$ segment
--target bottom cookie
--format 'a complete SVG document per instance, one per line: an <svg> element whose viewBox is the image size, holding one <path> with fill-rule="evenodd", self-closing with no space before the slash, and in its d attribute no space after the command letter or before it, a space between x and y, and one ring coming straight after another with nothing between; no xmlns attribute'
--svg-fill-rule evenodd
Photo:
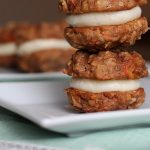
<svg viewBox="0 0 150 150"><path fill-rule="evenodd" d="M67 62L68 62L72 55L75 51L76 50L65 50L67 51L59 50L43 50L45 51L41 51L33 53L28 55L20 56L18 59L18 67L21 71L26 72L48 72L59 71L64 68Z"/></svg>
<svg viewBox="0 0 150 150"><path fill-rule="evenodd" d="M17 58L16 55L11 55L9 56L0 56L0 67L5 68L12 68L16 67L17 62Z"/></svg>
<svg viewBox="0 0 150 150"><path fill-rule="evenodd" d="M67 88L66 91L68 95L70 103L73 107L76 110L80 112L95 112L110 111L119 110L134 109L139 107L144 103L145 95L144 89L142 88L137 89L137 90L125 92L111 92L93 93L87 92L72 88Z"/></svg>

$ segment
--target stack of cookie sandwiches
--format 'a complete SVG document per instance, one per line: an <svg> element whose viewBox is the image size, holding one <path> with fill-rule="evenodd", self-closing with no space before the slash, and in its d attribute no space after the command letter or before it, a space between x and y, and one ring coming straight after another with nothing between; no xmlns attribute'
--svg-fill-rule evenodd
<svg viewBox="0 0 150 150"><path fill-rule="evenodd" d="M59 71L64 68L67 62L75 51L75 49L71 47L68 43L64 38L64 29L67 25L66 23L62 21L63 22L48 23L34 24L28 24L21 26L18 27L15 33L16 38L18 46L17 54L18 56L18 66L21 71L28 72L44 72Z"/></svg>
<svg viewBox="0 0 150 150"><path fill-rule="evenodd" d="M59 6L60 10L68 14L68 23L71 25L65 29L65 37L72 46L80 50L75 53L69 62L64 72L72 77L70 87L66 90L71 104L75 109L81 112L91 112L108 111L130 109L138 108L143 104L145 96L144 90L139 83L139 79L148 76L148 71L144 60L141 55L134 51L130 51L127 47L133 45L135 41L141 38L141 35L148 31L148 23L146 18L142 16L142 11L140 6L147 4L147 0L76 0L59 0Z"/></svg>
<svg viewBox="0 0 150 150"><path fill-rule="evenodd" d="M16 66L17 58L16 56L17 46L15 38L14 32L16 28L16 24L12 23L9 23L4 26L1 26L0 29L0 67L7 68L14 68Z"/></svg>

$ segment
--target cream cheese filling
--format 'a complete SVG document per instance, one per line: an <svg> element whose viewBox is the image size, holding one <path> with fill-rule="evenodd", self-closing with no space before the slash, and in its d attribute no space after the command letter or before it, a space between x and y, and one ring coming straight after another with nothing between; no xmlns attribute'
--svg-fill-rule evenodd
<svg viewBox="0 0 150 150"><path fill-rule="evenodd" d="M140 86L139 80L115 80L101 81L97 80L81 79L73 78L70 83L70 87L81 90L94 93L107 92L118 91L122 92L135 90L141 87Z"/></svg>
<svg viewBox="0 0 150 150"><path fill-rule="evenodd" d="M68 16L67 20L68 24L69 24L74 27L80 27L93 26L110 25L118 25L126 23L134 20L141 17L142 11L142 9L138 6L128 10L119 11L113 12L104 12L92 13L88 13L77 15L72 15Z"/></svg>
<svg viewBox="0 0 150 150"><path fill-rule="evenodd" d="M15 43L2 43L4 44L0 44L0 55L3 56L15 55L16 54L17 46Z"/></svg>
<svg viewBox="0 0 150 150"><path fill-rule="evenodd" d="M66 50L70 48L71 48L71 47L67 41L63 39L35 39L37 40L28 41L22 44L18 47L17 54L20 55L24 55L29 54L40 51L48 49L55 49Z"/></svg>

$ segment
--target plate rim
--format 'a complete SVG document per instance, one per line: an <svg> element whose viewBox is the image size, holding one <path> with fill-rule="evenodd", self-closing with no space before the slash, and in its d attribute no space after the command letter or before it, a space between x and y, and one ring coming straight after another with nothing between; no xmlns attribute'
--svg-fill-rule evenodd
<svg viewBox="0 0 150 150"><path fill-rule="evenodd" d="M125 110L119 110L115 111L103 112L87 113L64 116L59 117L55 118L52 118L40 120L36 119L31 115L30 115L24 111L21 111L23 110L17 108L17 104L16 107L15 107L10 104L3 102L3 107L31 121L37 124L42 127L47 128L54 127L62 125L69 124L76 122L82 122L86 121L91 120L91 121L99 119L100 120L104 119L106 120L112 118L110 119L116 118L125 117L129 118L146 116L146 115L150 116L150 108L135 109Z"/></svg>

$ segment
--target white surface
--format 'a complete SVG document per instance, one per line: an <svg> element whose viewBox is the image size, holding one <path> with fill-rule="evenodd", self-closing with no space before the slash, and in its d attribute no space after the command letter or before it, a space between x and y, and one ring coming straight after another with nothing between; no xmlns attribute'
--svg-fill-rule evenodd
<svg viewBox="0 0 150 150"><path fill-rule="evenodd" d="M126 23L134 20L140 17L141 17L142 10L141 9L139 6L136 7L129 10L118 11L114 12L105 12L91 13L76 15L70 15L67 19L68 24L72 25L70 26L79 27L92 26L109 25L118 25Z"/></svg>
<svg viewBox="0 0 150 150"><path fill-rule="evenodd" d="M56 131L61 133L70 134L76 134L93 130L97 130L107 128L111 128L120 126L140 124L143 123L150 123L150 94L149 90L150 84L150 79L144 79L141 84L145 87L146 93L146 101L144 105L140 109L134 110L119 111L109 112L96 113L86 114L81 114L76 112L71 109L66 96L64 93L64 89L69 86L69 81L65 80L64 81L42 82L32 82L4 83L0 83L0 105L21 115L37 124L42 127L49 130Z"/></svg>
<svg viewBox="0 0 150 150"><path fill-rule="evenodd" d="M3 56L7 56L11 55L16 54L17 49L17 45L14 43L7 43L3 44L0 44L0 55Z"/></svg>
<svg viewBox="0 0 150 150"><path fill-rule="evenodd" d="M140 83L139 80L115 80L101 81L97 80L83 79L79 79L75 78L73 79L72 79L70 83L70 87L76 88L77 89L86 91L96 93L101 92L118 91L123 91L121 92L135 90L139 88L140 87Z"/></svg>
<svg viewBox="0 0 150 150"><path fill-rule="evenodd" d="M18 47L17 52L18 55L23 55L30 54L35 52L40 51L47 49L55 49L68 50L70 47L71 49L71 47L67 41L63 39L38 39L30 41L29 41L22 44Z"/></svg>

